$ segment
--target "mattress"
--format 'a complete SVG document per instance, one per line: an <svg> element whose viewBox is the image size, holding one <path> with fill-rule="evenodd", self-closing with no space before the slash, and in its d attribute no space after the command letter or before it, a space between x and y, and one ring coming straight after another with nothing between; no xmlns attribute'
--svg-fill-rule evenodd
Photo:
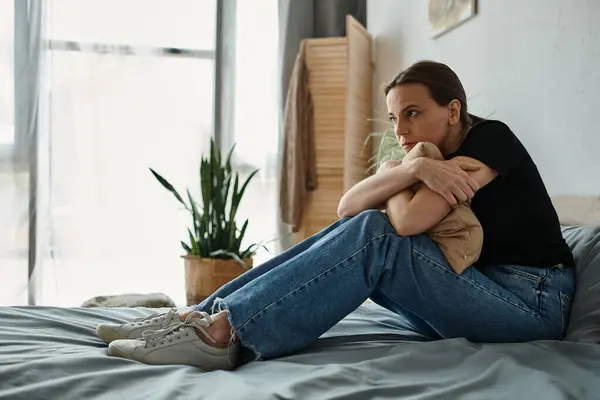
<svg viewBox="0 0 600 400"><path fill-rule="evenodd" d="M382 399L598 399L600 391L600 346L592 343L545 341L516 344L475 344L462 339L431 341L406 329L398 316L372 303L362 305L303 351L279 359L249 363L234 371L205 371L191 366L152 366L125 359L108 357L106 344L95 336L95 326L103 321L124 322L137 317L150 315L158 310L139 308L92 309L39 307L0 307L0 399L220 399Z"/></svg>

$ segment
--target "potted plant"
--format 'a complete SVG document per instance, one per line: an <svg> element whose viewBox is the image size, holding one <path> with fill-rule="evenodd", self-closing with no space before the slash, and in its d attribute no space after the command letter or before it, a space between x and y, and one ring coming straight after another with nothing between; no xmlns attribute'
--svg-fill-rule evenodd
<svg viewBox="0 0 600 400"><path fill-rule="evenodd" d="M370 139L374 138L379 138L376 150L369 160L370 165L368 171L376 170L386 161L392 160L397 161L401 161L405 154L396 137L393 131L393 128L389 128L379 132L374 132L369 135L365 141L363 148L363 151Z"/></svg>
<svg viewBox="0 0 600 400"><path fill-rule="evenodd" d="M252 267L254 255L261 244L255 243L242 250L241 246L248 224L248 219L243 223L240 230L236 221L236 214L246 188L258 170L253 171L241 186L239 173L232 170L231 159L235 147L234 145L224 161L219 150L211 139L210 156L201 158L200 175L201 203L196 202L187 188L185 198L164 178L151 168L151 172L164 188L171 192L174 196L185 208L191 217L187 240L180 242L186 254L182 256L184 260L187 305L194 305L199 303L219 288Z"/></svg>

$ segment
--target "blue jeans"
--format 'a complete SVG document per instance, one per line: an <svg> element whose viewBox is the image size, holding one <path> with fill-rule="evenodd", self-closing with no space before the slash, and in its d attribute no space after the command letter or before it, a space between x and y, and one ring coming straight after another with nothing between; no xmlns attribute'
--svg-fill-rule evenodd
<svg viewBox="0 0 600 400"><path fill-rule="evenodd" d="M385 214L376 210L367 210L354 217L340 220L318 233L268 261L255 267L221 288L194 308L207 312L224 309L229 310L229 320L243 346L253 351L256 358L266 359L286 355L307 346L369 298L380 305L402 316L407 328L435 339L463 337L473 342L522 342L536 340L556 340L562 338L567 324L574 287L573 270L559 265L546 268L500 265L469 268L459 276L453 271L438 246L426 235L404 237L398 236Z"/></svg>

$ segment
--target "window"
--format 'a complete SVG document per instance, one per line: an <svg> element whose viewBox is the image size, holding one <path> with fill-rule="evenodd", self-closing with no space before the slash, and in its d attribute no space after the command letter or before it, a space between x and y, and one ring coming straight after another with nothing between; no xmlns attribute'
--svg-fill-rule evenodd
<svg viewBox="0 0 600 400"><path fill-rule="evenodd" d="M182 305L185 296L180 243L189 219L168 192L163 189L149 172L149 167L155 169L179 188L190 186L194 194L197 187L200 155L206 152L213 130L214 76L216 16L216 0L182 0L167 3L161 0L98 0L82 2L78 0L51 1L48 14L45 94L49 100L47 125L40 127L40 136L48 135L48 204L39 206L47 210L48 250L39 261L42 273L39 303L74 306L95 295L163 292Z"/></svg>
<svg viewBox="0 0 600 400"><path fill-rule="evenodd" d="M37 109L37 127L34 138L37 149L21 169L14 162L27 144L18 137L23 116L14 114L15 85L25 84L31 76L14 76L13 55L21 40L23 48L37 38L28 38L27 2L0 0L0 103L0 147L9 156L3 159L0 151L0 223L9 229L0 229L0 304L22 304L29 303L75 307L94 295L163 292L181 305L185 302L184 277L179 240L184 237L190 218L148 172L151 166L180 189L188 188L198 197L200 156L207 153L218 113L221 126L219 140L225 151L236 142L236 167L245 175L257 167L261 170L247 190L237 217L250 220L244 245L276 238L278 125L277 72L277 2L270 0L229 1L218 4L216 0L180 0L168 3L161 0L51 0L43 1L42 54L39 72L40 105ZM271 253L261 250L255 259L255 266L273 256L275 245L270 244ZM228 100L217 103L222 90L229 90ZM29 243L34 243L36 257L30 257ZM36 220L28 206L34 198ZM16 54L14 64L27 63ZM29 281L29 268L35 267L34 277ZM30 224L36 227L30 236Z"/></svg>

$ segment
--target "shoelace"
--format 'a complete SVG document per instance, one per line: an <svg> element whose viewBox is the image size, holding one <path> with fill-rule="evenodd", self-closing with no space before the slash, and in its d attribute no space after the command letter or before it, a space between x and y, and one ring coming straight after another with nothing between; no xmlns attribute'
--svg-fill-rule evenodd
<svg viewBox="0 0 600 400"><path fill-rule="evenodd" d="M163 324L168 321L172 321L173 318L178 312L176 308L172 308L166 313L156 313L146 317L137 318L132 321L133 323L138 325L149 324L153 319L157 320L163 318Z"/></svg>
<svg viewBox="0 0 600 400"><path fill-rule="evenodd" d="M180 340L182 334L189 335L188 331L184 333L184 328L197 328L210 340L214 343L217 341L209 335L205 328L210 326L214 321L208 313L201 311L194 311L187 316L185 320L178 323L172 324L162 329L154 330L147 330L142 333L143 338L146 342L145 347L149 345L155 347L158 341L162 345L166 340L171 341L175 338Z"/></svg>

